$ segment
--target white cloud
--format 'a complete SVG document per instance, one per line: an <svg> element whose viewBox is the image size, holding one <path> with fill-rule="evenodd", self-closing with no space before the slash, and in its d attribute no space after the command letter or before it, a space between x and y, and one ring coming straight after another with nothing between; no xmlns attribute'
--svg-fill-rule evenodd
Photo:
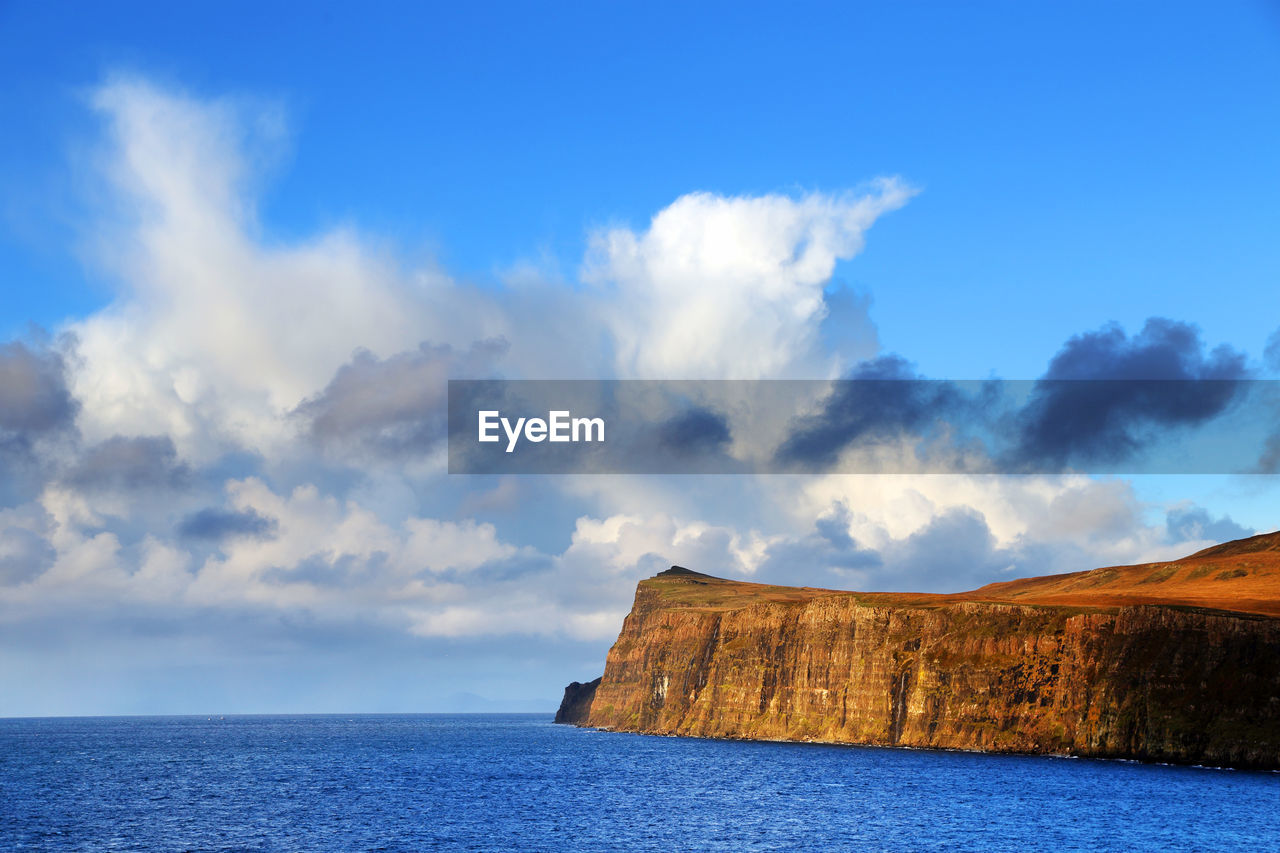
<svg viewBox="0 0 1280 853"><path fill-rule="evenodd" d="M1013 576L1088 569L1101 566L1176 557L1179 548L1170 549L1163 527L1143 523L1143 504L1130 483L1118 480L1100 481L1083 476L907 475L879 476L833 475L791 481L796 490L779 497L779 507L789 508L799 526L840 504L850 509L849 534L864 546L892 551L894 546L927 529L936 519L957 511L978 513L993 537L993 546L1024 554L1035 548L1038 560L1057 554L1062 561L1012 567ZM897 567L888 561L883 569L891 577ZM900 586L909 587L914 579L904 574Z"/></svg>
<svg viewBox="0 0 1280 853"><path fill-rule="evenodd" d="M499 541L494 526L469 520L454 523L432 519L410 519L404 523L409 533L402 559L405 567L417 567L435 572L448 570L467 571L476 569L488 563L517 556L519 549Z"/></svg>
<svg viewBox="0 0 1280 853"><path fill-rule="evenodd" d="M128 79L112 81L97 91L93 104L109 124L111 144L106 166L121 205L96 233L103 258L119 279L119 295L110 307L72 326L82 357L72 387L84 404L81 426L90 438L163 432L173 437L185 455L207 450L210 442L230 441L267 450L292 438L285 414L311 393L318 392L359 347L383 357L414 348L423 340L471 344L484 322L482 304L467 305L468 295L435 270L402 271L388 253L371 247L350 229L339 229L288 245L268 242L258 232L243 128L273 117L232 102L204 103Z"/></svg>
<svg viewBox="0 0 1280 853"><path fill-rule="evenodd" d="M865 194L738 197L696 193L677 198L640 231L619 227L594 234L581 290L535 267L512 273L497 296L461 287L437 270L406 271L377 243L347 228L285 243L266 239L256 221L253 152L245 147L245 126L279 123L272 109L188 98L133 80L116 80L99 90L94 103L110 126L109 173L121 204L97 235L120 289L111 307L70 326L80 341L71 376L86 446L117 435L170 436L193 472L191 492L142 501L133 494L89 494L69 482L45 487L37 506L0 511L0 559L47 553L49 566L37 572L9 572L0 591L4 619L24 618L29 604L72 605L119 613L268 613L439 637L530 635L603 641L615 636L638 580L674 564L730 577L751 577L766 565L805 583L806 565L788 565L777 555L847 558L841 578L912 587L923 574L898 573L892 557L929 555L953 529L984 562L978 573L1040 545L1095 564L1151 558L1170 547L1164 530L1141 523L1141 506L1128 485L1079 478L885 477L662 478L574 477L533 488L511 478L472 498L415 457L417 426L451 372L498 364L510 375L534 378L607 375L659 378L831 377L844 366L819 331L831 307L823 293L838 263L859 253L868 227L913 194L897 181L881 181ZM271 521L270 532L194 544L174 535L184 514L210 501ZM518 505L522 500L563 500L579 507L567 545L536 548ZM204 462L226 449L249 449L267 458L262 477L235 475L223 492ZM370 471L352 460L369 425L404 451L399 462ZM327 456L301 439L294 413L305 399L327 418L312 430L333 437ZM790 413L765 401L747 433L771 435L784 427ZM505 339L491 360L465 357L478 340ZM502 528L466 516L469 511L509 519ZM858 549L875 549L886 563L858 562ZM868 353L876 347L873 326L861 324ZM865 303L850 299L843 310L865 316ZM430 491L434 518L419 508Z"/></svg>
<svg viewBox="0 0 1280 853"><path fill-rule="evenodd" d="M664 379L713 378L770 378L817 370L826 376L831 367L816 351L818 327L827 312L822 295L838 260L850 258L862 249L865 232L880 215L903 205L914 192L897 180L881 180L868 195L839 197L815 193L796 199L785 196L725 197L707 193L686 194L656 215L642 234L622 226L596 233L583 277L607 288L608 302L603 311L616 348L616 365L619 376Z"/></svg>
<svg viewBox="0 0 1280 853"><path fill-rule="evenodd" d="M905 203L913 192L895 180L879 180L867 194L737 197L690 193L656 214L645 232L617 228L594 235L583 275L599 286L583 290L530 270L508 280L501 295L460 286L435 268L405 270L384 246L346 227L291 241L267 240L256 219L257 161L264 125L279 137L280 113L270 106L229 100L203 101L124 77L106 83L92 101L109 129L105 168L118 205L105 215L92 236L119 289L110 307L69 326L80 342L71 385L83 405L79 425L90 442L118 435L168 435L183 459L206 460L237 446L272 456L295 451L298 421L287 416L304 401L315 398L360 349L373 364L394 365L397 354L415 354L426 344L466 352L479 341L506 341L506 374L531 378L610 375L661 377L761 377L834 374L841 366L836 356L822 351L818 328L828 311L823 292L838 260L856 255L876 217Z"/></svg>
<svg viewBox="0 0 1280 853"><path fill-rule="evenodd" d="M271 534L231 537L201 561L176 544L148 533L136 546L126 547L70 494L53 488L43 496L48 522L34 526L53 551L51 566L38 576L0 588L10 618L33 606L95 611L103 606L126 615L152 608L170 618L205 612L276 612L332 624L355 623L394 628L420 636L492 636L531 635L604 641L614 634L629 605L635 581L678 562L735 575L747 571L737 555L750 547L733 529L664 515L579 518L567 549L556 555L504 541L492 524L411 517L399 523L386 522L353 501L342 501L307 484L282 495L257 477L228 482L228 506L273 521Z"/></svg>

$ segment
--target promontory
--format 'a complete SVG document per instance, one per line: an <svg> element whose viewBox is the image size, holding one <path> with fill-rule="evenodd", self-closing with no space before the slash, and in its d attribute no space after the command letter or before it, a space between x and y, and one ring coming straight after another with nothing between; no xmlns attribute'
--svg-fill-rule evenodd
<svg viewBox="0 0 1280 853"><path fill-rule="evenodd" d="M960 594L864 593L727 581L676 566L639 583L633 606L596 682L570 684L556 721L611 730L659 734L1105 757L1280 770L1280 532L1218 545L1177 561L1117 567L998 583Z"/></svg>

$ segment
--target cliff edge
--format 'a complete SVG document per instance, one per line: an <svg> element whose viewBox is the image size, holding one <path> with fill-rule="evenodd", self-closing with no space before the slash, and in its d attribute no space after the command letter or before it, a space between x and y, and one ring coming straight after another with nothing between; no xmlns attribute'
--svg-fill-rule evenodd
<svg viewBox="0 0 1280 853"><path fill-rule="evenodd" d="M600 680L568 689L557 720L601 728L648 733L1112 757L1280 770L1280 533L1211 548L1181 560L1014 581L955 595L867 593L762 585L720 579L676 567L641 583Z"/></svg>
<svg viewBox="0 0 1280 853"><path fill-rule="evenodd" d="M584 725L588 723L590 711L595 693L603 678L597 678L592 681L584 684L576 681L570 683L565 689L561 704L554 718L553 722L578 725Z"/></svg>

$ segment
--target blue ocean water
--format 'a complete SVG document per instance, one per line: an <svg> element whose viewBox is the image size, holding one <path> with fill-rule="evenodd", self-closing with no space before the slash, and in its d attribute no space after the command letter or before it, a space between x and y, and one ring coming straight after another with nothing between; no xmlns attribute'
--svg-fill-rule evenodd
<svg viewBox="0 0 1280 853"><path fill-rule="evenodd" d="M96 851L473 851L1034 850L1280 850L1280 775L1102 761L980 755L964 753L666 738L592 731L552 724L544 715L321 715L303 716L0 719L0 850Z"/></svg>

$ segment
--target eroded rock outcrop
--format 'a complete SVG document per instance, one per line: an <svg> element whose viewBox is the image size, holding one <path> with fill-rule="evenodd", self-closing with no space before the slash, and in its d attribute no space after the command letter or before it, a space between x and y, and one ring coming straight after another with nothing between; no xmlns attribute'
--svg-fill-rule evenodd
<svg viewBox="0 0 1280 853"><path fill-rule="evenodd" d="M955 596L878 595L746 584L675 569L642 582L597 687L582 684L561 708L567 721L603 728L650 733L1082 755L1280 769L1280 619L1265 614L1222 611L1182 604L1078 605L995 601L984 591Z"/></svg>
<svg viewBox="0 0 1280 853"><path fill-rule="evenodd" d="M571 682L565 689L561 704L555 716L554 722L567 724L584 725L588 723L589 716L595 693L603 678L597 678L588 683Z"/></svg>

